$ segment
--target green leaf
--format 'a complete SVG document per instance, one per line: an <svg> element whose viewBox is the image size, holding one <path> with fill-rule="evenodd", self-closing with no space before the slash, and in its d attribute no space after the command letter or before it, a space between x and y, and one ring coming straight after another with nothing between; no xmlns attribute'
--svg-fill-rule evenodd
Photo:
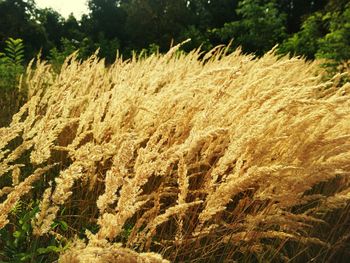
<svg viewBox="0 0 350 263"><path fill-rule="evenodd" d="M68 229L68 224L64 221L59 221L60 225L60 227L63 231L67 231Z"/></svg>
<svg viewBox="0 0 350 263"><path fill-rule="evenodd" d="M13 65L19 65L23 63L24 61L24 47L23 40L21 39L17 39L9 38L9 39L5 41L6 45L5 49L6 53L5 53L7 58L8 57Z"/></svg>
<svg viewBox="0 0 350 263"><path fill-rule="evenodd" d="M13 237L18 238L20 238L22 234L22 232L18 231L16 231L13 233Z"/></svg>
<svg viewBox="0 0 350 263"><path fill-rule="evenodd" d="M32 255L28 253L20 253L17 255L21 262L28 262L29 259L31 259Z"/></svg>
<svg viewBox="0 0 350 263"><path fill-rule="evenodd" d="M55 222L51 224L51 228L53 229L59 225L59 222L55 221L57 222Z"/></svg>
<svg viewBox="0 0 350 263"><path fill-rule="evenodd" d="M50 246L43 248L39 248L37 249L37 253L41 255L41 254L45 254L52 253L52 252L57 253L61 252L61 248L56 246Z"/></svg>
<svg viewBox="0 0 350 263"><path fill-rule="evenodd" d="M30 230L31 226L30 224L26 223L22 225L22 229L24 232L28 232Z"/></svg>

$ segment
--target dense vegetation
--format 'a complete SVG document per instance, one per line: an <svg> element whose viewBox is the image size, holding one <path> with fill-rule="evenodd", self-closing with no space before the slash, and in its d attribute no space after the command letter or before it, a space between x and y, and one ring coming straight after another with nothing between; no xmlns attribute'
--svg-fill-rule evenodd
<svg viewBox="0 0 350 263"><path fill-rule="evenodd" d="M176 44L188 38L193 40L183 47L187 51L202 45L202 49L207 50L219 44L227 44L233 39L232 47L242 46L244 52L254 53L260 55L271 49L275 44L281 44L280 52L284 53L289 52L310 58L321 57L330 58L340 63L350 59L349 38L350 5L347 0L317 0L313 1L295 0L184 0L88 0L89 13L78 20L72 15L66 19L52 9L37 9L34 0L0 0L0 50L4 48L5 40L9 37L23 39L26 47L25 57L28 61L41 50L44 57L56 59L59 53L66 55L79 47L81 57L89 57L99 46L101 56L112 62L117 48L124 57L130 57L132 51L151 50L159 47L160 51L167 51L172 44Z"/></svg>
<svg viewBox="0 0 350 263"><path fill-rule="evenodd" d="M346 262L349 256L350 210L350 93L349 84L339 85L340 75L324 83L317 63L308 63L301 59L278 58L270 52L259 59L236 52L224 55L225 49L217 49L205 55L195 51L187 55L174 48L164 55L143 56L127 61L120 59L107 67L103 61L93 57L81 63L74 57L66 61L57 77L49 64L40 61L27 75L23 82L28 86L29 101L14 116L10 125L0 129L0 249L0 260L7 262L53 262L60 254L60 262L165 262L162 258L175 262L288 262Z"/></svg>
<svg viewBox="0 0 350 263"><path fill-rule="evenodd" d="M113 63L117 51L125 58L130 58L133 52L143 52L146 56L157 51L166 52L171 46L190 38L192 40L182 47L183 51L187 52L200 46L205 52L218 45L231 43L231 52L241 45L243 52L261 56L279 43L278 53L282 54L301 55L309 59L322 58L331 75L338 71L346 71L350 57L350 3L346 0L316 0L312 1L296 0L163 0L87 0L89 13L77 19L72 15L65 19L53 9L41 9L37 7L34 0L0 0L0 53L5 51L9 38L23 40L24 51L20 65L24 66L40 52L40 56L50 61L57 72L65 58L79 48L79 58L85 59L99 49L99 56L105 58L108 63ZM8 67L0 60L1 77L0 88L13 86L16 78L7 78L13 75L13 67Z"/></svg>
<svg viewBox="0 0 350 263"><path fill-rule="evenodd" d="M0 184L0 262L71 262L162 262L173 261L210 262L234 261L241 262L348 262L350 247L350 144L349 80L350 66L350 2L346 0L88 0L89 12L78 20L72 15L65 19L52 9L39 9L33 0L0 0Z"/></svg>

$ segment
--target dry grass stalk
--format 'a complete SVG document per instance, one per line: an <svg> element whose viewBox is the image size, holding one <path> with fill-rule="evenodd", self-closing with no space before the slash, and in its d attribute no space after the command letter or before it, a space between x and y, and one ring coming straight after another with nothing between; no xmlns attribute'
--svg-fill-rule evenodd
<svg viewBox="0 0 350 263"><path fill-rule="evenodd" d="M87 224L97 224L99 229L95 235L90 235L90 243L62 256L62 260L82 261L96 253L106 259L114 256L105 252L110 248L120 257L141 256L111 243L118 240L141 252L152 250L163 254L171 260L184 260L189 257L221 257L220 251L230 250L226 254L235 258L245 246L251 254L262 252L267 246L276 256L284 245L290 242L326 245L327 241L317 228L326 217L349 204L350 175L350 104L348 83L339 89L332 86L338 83L339 76L322 84L317 63L308 63L298 58L277 60L272 51L259 59L241 54L239 50L228 55L224 49L218 48L205 55L204 62L199 60L199 50L183 56L174 48L166 55L153 55L146 59L118 60L108 68L95 55L86 61L78 62L73 55L67 60L58 76L53 75L48 65L39 61L36 71L30 71L26 80L31 91L30 100L13 118L11 125L0 129L0 179L13 175L13 183L4 182L0 193L8 197L0 206L3 227L12 206L26 193L33 190L43 195L40 212L34 224L36 234L41 235L50 232L50 225L63 207L68 211L76 211L75 219L68 222L71 229L78 230ZM22 183L17 178L16 171L23 166L36 168L58 162L60 170L43 179L43 189L31 189L32 182L41 178L37 173L21 168ZM95 247L92 240L100 240L100 247ZM266 239L275 241L266 245ZM66 238L73 237L70 231Z"/></svg>
<svg viewBox="0 0 350 263"><path fill-rule="evenodd" d="M89 245L87 246L83 243L76 242L75 246L61 256L58 262L61 263L99 263L114 262L137 263L166 263L170 262L164 259L160 255L153 253L137 253L127 248L123 248L121 244L104 244L101 246L93 246Z"/></svg>

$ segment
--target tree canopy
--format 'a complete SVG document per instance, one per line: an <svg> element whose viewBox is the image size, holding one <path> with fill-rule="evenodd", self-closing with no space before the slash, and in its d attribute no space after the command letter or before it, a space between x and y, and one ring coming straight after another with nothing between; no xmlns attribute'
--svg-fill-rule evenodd
<svg viewBox="0 0 350 263"><path fill-rule="evenodd" d="M244 52L253 53L260 56L279 43L279 52L283 54L302 55L309 59L324 58L331 60L337 65L350 59L349 43L350 33L350 8L347 0L315 0L311 1L295 0L144 0L87 0L89 11L78 20L71 14L66 20L57 12L51 9L39 9L34 0L0 0L0 52L5 46L5 41L10 37L23 39L25 46L25 57L27 61L41 50L44 57L51 57L60 53L65 54L74 49L80 49L80 57L87 57L100 47L100 56L106 57L107 61L113 61L117 48L124 57L129 57L134 51L138 52L145 49L152 50L166 51L172 45L191 38L191 42L184 45L183 49L187 51L200 46L204 50L208 50L217 44L228 44L231 40L234 48L240 46Z"/></svg>

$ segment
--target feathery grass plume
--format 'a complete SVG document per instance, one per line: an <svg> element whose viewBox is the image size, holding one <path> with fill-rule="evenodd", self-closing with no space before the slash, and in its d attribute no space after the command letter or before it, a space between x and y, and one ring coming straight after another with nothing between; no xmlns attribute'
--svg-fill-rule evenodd
<svg viewBox="0 0 350 263"><path fill-rule="evenodd" d="M19 184L21 172L20 168L17 165L12 171L12 186L15 186Z"/></svg>
<svg viewBox="0 0 350 263"><path fill-rule="evenodd" d="M48 218L47 214L55 214L49 209L53 210L52 209L52 207L50 208L50 199L52 192L52 187L49 187L44 191L42 200L41 201L39 206L40 212L36 214L35 218L32 222L33 232L34 235L42 235L45 233L49 232L52 221ZM45 220L50 223L47 223L43 219L47 219Z"/></svg>
<svg viewBox="0 0 350 263"><path fill-rule="evenodd" d="M4 188L0 189L0 197L3 197L1 196L6 195L10 193L11 191L12 193L13 187L2 187Z"/></svg>
<svg viewBox="0 0 350 263"><path fill-rule="evenodd" d="M140 258L143 253L152 251L171 261L224 261L228 259L239 261L259 260L264 261L319 259L323 256L340 261L346 250L350 219L344 213L348 211L350 186L350 99L349 82L339 88L339 76L324 83L317 62L310 63L298 58L277 58L272 51L260 58L242 54L239 49L229 55L224 47L219 47L206 54L196 50L186 55L177 53L176 46L167 55L155 54L147 58L135 56L127 62L118 57L113 65L108 66L95 55L85 61L78 61L75 53L67 59L59 75L54 75L49 65L39 61L35 69L29 68L24 81L31 91L29 100L14 117L11 125L0 129L0 173L2 221L6 221L11 205L28 192L42 197L39 214L33 222L36 238L52 233L51 224L62 217L69 226L69 231L57 233L69 239L89 228L92 232L86 241L78 241L71 251L61 256L61 262L83 262L97 260L115 260L115 257ZM28 181L35 170L53 163L59 164L32 187L34 180ZM20 167L23 180L16 184L16 176L9 180ZM332 227L331 221L340 216L344 221ZM19 187L26 188L19 193Z"/></svg>
<svg viewBox="0 0 350 263"><path fill-rule="evenodd" d="M86 245L82 242L77 241L72 248L63 254L58 261L60 263L86 263L97 263L114 262L137 263L168 263L168 260L163 259L161 255L154 253L138 253L127 248L123 248L121 244L103 244L103 246L96 246Z"/></svg>
<svg viewBox="0 0 350 263"><path fill-rule="evenodd" d="M185 163L184 159L181 155L178 166L178 184L180 191L178 195L178 205L182 206L181 205L186 203L186 199L188 192L189 184L189 180L187 176L187 167ZM183 219L185 213L184 212L180 214L178 214L178 224L179 224L178 228L178 232L176 237L177 241L182 239Z"/></svg>
<svg viewBox="0 0 350 263"><path fill-rule="evenodd" d="M134 141L130 140L126 137L125 137L120 139L123 140L118 144L120 148L119 149L117 154L113 157L113 161L112 166L109 171L106 172L105 183L105 192L102 196L101 194L96 202L101 214L107 209L109 205L113 204L117 199L116 193L123 184L125 179L128 175L128 164L132 161L133 155L135 148Z"/></svg>

